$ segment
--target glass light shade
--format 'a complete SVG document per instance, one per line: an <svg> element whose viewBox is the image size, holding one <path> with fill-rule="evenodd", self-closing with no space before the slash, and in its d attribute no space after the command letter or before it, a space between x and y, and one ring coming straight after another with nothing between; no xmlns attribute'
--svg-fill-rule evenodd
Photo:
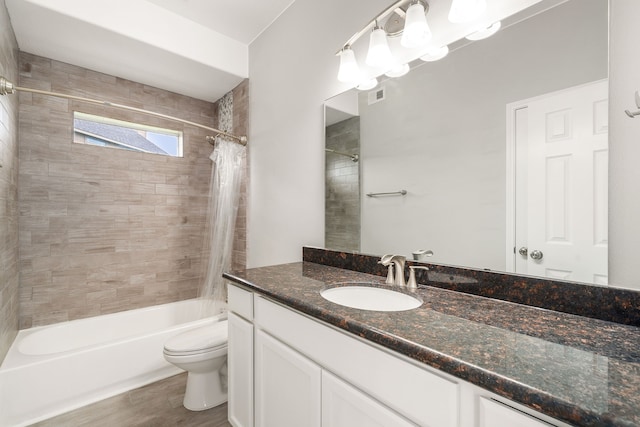
<svg viewBox="0 0 640 427"><path fill-rule="evenodd" d="M423 61L430 62L437 61L447 56L449 52L448 46L442 46L442 47L430 50L424 55L419 58Z"/></svg>
<svg viewBox="0 0 640 427"><path fill-rule="evenodd" d="M387 40L386 32L381 27L375 27L371 33L369 48L366 59L367 66L368 65L375 68L388 68L392 66L393 62L393 58Z"/></svg>
<svg viewBox="0 0 640 427"><path fill-rule="evenodd" d="M373 79L366 80L359 83L356 87L359 90L369 90L374 88L377 86L378 82L376 78L371 78Z"/></svg>
<svg viewBox="0 0 640 427"><path fill-rule="evenodd" d="M353 51L350 47L345 47L340 53L340 65L337 77L339 81L347 83L354 83L359 79L360 75L360 70L356 60L355 55Z"/></svg>
<svg viewBox="0 0 640 427"><path fill-rule="evenodd" d="M407 63L403 64L396 65L388 71L385 75L392 78L395 78L403 76L409 72L410 71L410 67Z"/></svg>
<svg viewBox="0 0 640 427"><path fill-rule="evenodd" d="M481 16L486 9L486 0L453 0L448 16L449 21L453 23L464 23L472 21Z"/></svg>
<svg viewBox="0 0 640 427"><path fill-rule="evenodd" d="M499 21L488 27L480 30L470 34L466 36L467 39L473 41L485 39L495 34L501 27L501 22Z"/></svg>
<svg viewBox="0 0 640 427"><path fill-rule="evenodd" d="M418 2L411 5L407 10L405 18L405 24L401 40L401 46L408 48L415 48L425 45L431 39L432 34L427 22L425 14L425 9L422 3Z"/></svg>

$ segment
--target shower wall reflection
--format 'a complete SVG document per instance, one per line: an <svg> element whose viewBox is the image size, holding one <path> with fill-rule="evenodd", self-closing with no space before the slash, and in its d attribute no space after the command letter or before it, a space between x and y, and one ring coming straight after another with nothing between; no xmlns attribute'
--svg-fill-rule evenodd
<svg viewBox="0 0 640 427"><path fill-rule="evenodd" d="M354 162L350 157L332 152L327 151L325 165L325 245L334 249L348 251L360 251L360 193L359 162ZM360 117L353 117L326 127L326 149L344 153L359 154L360 146Z"/></svg>

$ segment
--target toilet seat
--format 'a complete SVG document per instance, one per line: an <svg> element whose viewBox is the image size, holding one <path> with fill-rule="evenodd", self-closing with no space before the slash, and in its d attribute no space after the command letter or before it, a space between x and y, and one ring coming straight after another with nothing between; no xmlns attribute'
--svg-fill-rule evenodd
<svg viewBox="0 0 640 427"><path fill-rule="evenodd" d="M164 354L171 356L187 356L205 353L224 348L227 346L228 328L228 322L225 320L212 325L208 325L196 328L179 334L167 340L164 346Z"/></svg>

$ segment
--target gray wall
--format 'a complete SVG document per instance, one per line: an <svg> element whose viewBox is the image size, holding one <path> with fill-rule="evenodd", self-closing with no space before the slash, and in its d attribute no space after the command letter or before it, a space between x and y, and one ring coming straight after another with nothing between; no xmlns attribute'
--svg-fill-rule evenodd
<svg viewBox="0 0 640 427"><path fill-rule="evenodd" d="M333 153L327 152L325 156L325 178L325 246L332 249L348 251L360 251L360 197L359 162L353 162L351 158ZM326 148L349 154L360 154L360 117L354 117L326 127Z"/></svg>
<svg viewBox="0 0 640 427"><path fill-rule="evenodd" d="M433 262L505 270L506 158L505 145L507 104L535 96L607 77L607 0L585 2L572 1L511 27L506 28L487 40L479 41L455 51L441 61L425 64L403 77L386 81L386 100L367 107L367 92L360 95L362 174L362 193L408 190L406 197L363 199L362 234L362 252L375 254L400 253L408 255L417 248L434 250Z"/></svg>
<svg viewBox="0 0 640 427"><path fill-rule="evenodd" d="M18 242L18 146L17 132L18 97L14 95L0 96L0 364L4 358L18 330L19 281L18 262L19 251ZM4 0L0 0L0 74L17 85L18 67L18 46L9 19Z"/></svg>

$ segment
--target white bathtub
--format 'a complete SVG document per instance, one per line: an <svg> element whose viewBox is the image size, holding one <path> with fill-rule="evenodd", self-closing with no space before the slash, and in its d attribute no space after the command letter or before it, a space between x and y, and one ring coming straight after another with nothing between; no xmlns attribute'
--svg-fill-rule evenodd
<svg viewBox="0 0 640 427"><path fill-rule="evenodd" d="M216 322L224 316L203 317L200 299L184 301L61 323L19 331L17 336L0 368L0 426L25 426L176 374L182 371L164 360L163 351L164 342L170 337L188 329Z"/></svg>

